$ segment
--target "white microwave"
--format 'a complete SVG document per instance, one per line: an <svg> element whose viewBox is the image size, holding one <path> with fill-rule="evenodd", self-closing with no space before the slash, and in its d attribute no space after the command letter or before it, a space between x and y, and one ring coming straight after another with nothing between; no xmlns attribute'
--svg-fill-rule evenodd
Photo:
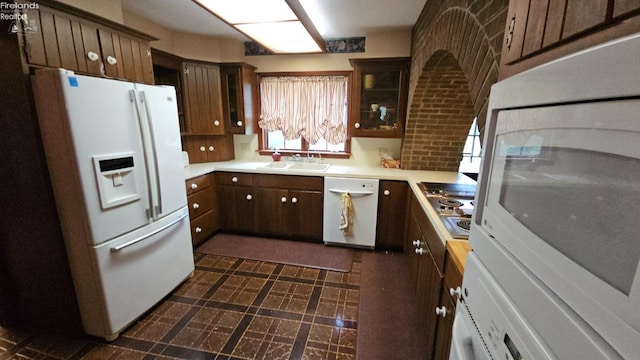
<svg viewBox="0 0 640 360"><path fill-rule="evenodd" d="M499 283L504 284L507 292L518 292L517 286L507 279L510 275L496 258L490 243L494 242L543 284L540 291L549 291L585 322L586 332L593 330L623 358L637 357L640 351L640 34L636 34L552 62L499 82L493 86L490 98L481 169L470 241L475 251Z"/></svg>

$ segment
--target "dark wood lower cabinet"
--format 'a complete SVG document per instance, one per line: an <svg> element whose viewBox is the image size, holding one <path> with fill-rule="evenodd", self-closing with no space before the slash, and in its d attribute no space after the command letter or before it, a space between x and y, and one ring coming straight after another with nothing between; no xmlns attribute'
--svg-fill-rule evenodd
<svg viewBox="0 0 640 360"><path fill-rule="evenodd" d="M323 199L323 178L280 175L262 175L256 178L256 208L258 215L256 219L256 229L257 233L318 241L322 241Z"/></svg>
<svg viewBox="0 0 640 360"><path fill-rule="evenodd" d="M448 359L455 308L454 300L449 294L448 286L455 288L461 282L462 274L451 272L450 260L446 257L445 246L438 236L432 224L415 197L412 197L407 225L405 245L404 249L408 260L411 284L414 289L418 306L418 314L420 330L420 338L423 342L425 349L425 359ZM446 315L442 316L443 311Z"/></svg>
<svg viewBox="0 0 640 360"><path fill-rule="evenodd" d="M376 249L381 250L402 251L405 237L405 232L408 209L409 192L410 190L406 181L399 181L381 180L379 188L378 214L377 218L376 241Z"/></svg>
<svg viewBox="0 0 640 360"><path fill-rule="evenodd" d="M255 232L256 212L254 197L255 196L253 187L243 186L219 185L218 192L222 229L233 232L247 233L251 233Z"/></svg>
<svg viewBox="0 0 640 360"><path fill-rule="evenodd" d="M287 175L274 175L219 172L217 176L218 184L219 209L222 219L222 229L226 231L308 240L320 242L322 238L323 200L323 178Z"/></svg>
<svg viewBox="0 0 640 360"><path fill-rule="evenodd" d="M440 296L438 309L440 313L437 317L436 331L433 360L448 360L449 356L452 333L453 323L455 315L455 304L452 297L449 294L448 289L443 288Z"/></svg>

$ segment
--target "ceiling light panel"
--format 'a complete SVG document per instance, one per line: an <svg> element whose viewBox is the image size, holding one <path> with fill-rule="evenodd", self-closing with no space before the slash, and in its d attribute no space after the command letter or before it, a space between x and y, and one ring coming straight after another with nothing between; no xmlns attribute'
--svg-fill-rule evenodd
<svg viewBox="0 0 640 360"><path fill-rule="evenodd" d="M291 21L287 22L248 24L236 25L236 27L242 32L275 53L321 53L323 50L311 36L299 21Z"/></svg>
<svg viewBox="0 0 640 360"><path fill-rule="evenodd" d="M195 0L200 4L230 24L241 24L254 23L275 22L297 20L296 16L284 0Z"/></svg>

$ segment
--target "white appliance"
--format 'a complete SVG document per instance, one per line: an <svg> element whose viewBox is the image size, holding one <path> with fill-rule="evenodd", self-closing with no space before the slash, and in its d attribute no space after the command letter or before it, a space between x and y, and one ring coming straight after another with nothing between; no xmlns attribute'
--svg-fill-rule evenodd
<svg viewBox="0 0 640 360"><path fill-rule="evenodd" d="M539 336L523 318L512 302L472 252L467 257L465 268L469 270L468 275L464 277L462 287L459 291L463 294L457 303L453 328L450 356L450 360L471 360L510 359L514 360L531 359L548 359L552 356Z"/></svg>
<svg viewBox="0 0 640 360"><path fill-rule="evenodd" d="M491 92L483 159L469 242L477 255L532 327L552 342L554 351L573 338L588 337L602 356L597 358L635 358L640 352L640 227L637 217L640 212L640 73L637 66L640 56L640 33L592 48L514 76L494 85ZM566 316L547 311L543 298L566 304ZM535 286L515 280L516 267L540 282ZM564 332L571 322L577 335Z"/></svg>
<svg viewBox="0 0 640 360"><path fill-rule="evenodd" d="M379 183L379 179L368 179L325 177L324 182L323 234L323 240L325 244L330 244L366 248L375 248ZM342 194L349 194L351 199L353 222L351 231L345 234L340 227L342 212Z"/></svg>
<svg viewBox="0 0 640 360"><path fill-rule="evenodd" d="M194 266L182 164L182 158L175 90L171 87L143 85L101 78L77 75L69 70L39 70L32 80L43 142L84 329L89 334L114 340L124 328L158 302L191 274Z"/></svg>

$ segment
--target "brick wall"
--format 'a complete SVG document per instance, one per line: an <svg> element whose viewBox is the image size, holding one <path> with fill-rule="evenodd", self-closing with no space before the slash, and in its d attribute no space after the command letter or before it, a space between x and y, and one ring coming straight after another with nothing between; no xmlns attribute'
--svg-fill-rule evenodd
<svg viewBox="0 0 640 360"><path fill-rule="evenodd" d="M498 69L508 5L508 1L488 0L467 1L461 0L428 1L413 29L412 36L412 59L407 120L401 158L403 169L457 171L468 131L476 115L483 135L490 87L498 79Z"/></svg>

